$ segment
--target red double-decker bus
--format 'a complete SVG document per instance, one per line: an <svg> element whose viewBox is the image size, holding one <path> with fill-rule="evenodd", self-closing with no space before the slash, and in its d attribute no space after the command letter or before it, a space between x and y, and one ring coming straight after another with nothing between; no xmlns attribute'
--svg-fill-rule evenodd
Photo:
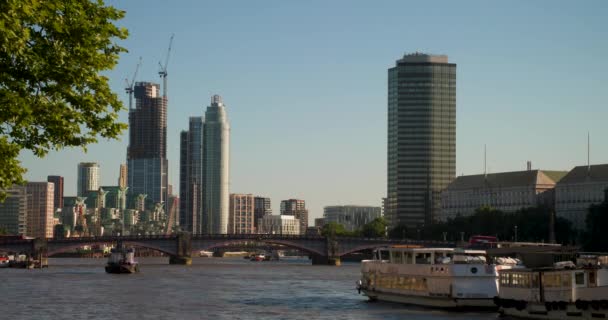
<svg viewBox="0 0 608 320"><path fill-rule="evenodd" d="M498 241L498 237L492 236L474 235L476 236L471 236L469 239L469 246L472 247L478 247L489 248L496 247Z"/></svg>

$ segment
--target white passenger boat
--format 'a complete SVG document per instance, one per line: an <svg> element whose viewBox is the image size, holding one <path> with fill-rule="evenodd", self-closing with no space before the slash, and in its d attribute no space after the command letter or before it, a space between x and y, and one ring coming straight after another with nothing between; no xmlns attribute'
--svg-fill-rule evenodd
<svg viewBox="0 0 608 320"><path fill-rule="evenodd" d="M529 319L589 319L608 318L608 270L605 263L608 258L596 257L583 257L577 260L577 264L570 262L558 262L553 267L532 269L506 270L500 272L500 293L495 303L500 306L499 312L505 315Z"/></svg>
<svg viewBox="0 0 608 320"><path fill-rule="evenodd" d="M433 307L446 308L496 308L492 299L498 295L498 270L504 268L511 268L517 265L518 260L505 258L502 265L488 264L483 250L470 250L447 248L407 248L395 246L387 248L379 249L374 252L374 260L362 260L362 278L358 283L358 290L368 296L370 300L379 300Z"/></svg>

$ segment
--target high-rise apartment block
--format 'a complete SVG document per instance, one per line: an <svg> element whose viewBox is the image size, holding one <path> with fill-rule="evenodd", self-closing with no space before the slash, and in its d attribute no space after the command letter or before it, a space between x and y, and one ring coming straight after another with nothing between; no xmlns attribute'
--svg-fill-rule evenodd
<svg viewBox="0 0 608 320"><path fill-rule="evenodd" d="M61 176L52 176L52 175L47 177L47 182L51 182L54 183L54 205L55 209L59 209L63 208L64 184L64 178Z"/></svg>
<svg viewBox="0 0 608 320"><path fill-rule="evenodd" d="M190 117L189 122L189 130L181 132L180 137L180 213L179 220L182 230L198 234L202 232L202 217L203 191L202 187L203 181L203 124L204 122L202 117Z"/></svg>
<svg viewBox="0 0 608 320"><path fill-rule="evenodd" d="M205 115L205 121L203 127L203 189L203 215L202 228L204 233L211 234L226 234L228 230L229 202L229 171L230 127L225 107L219 95L214 95L211 100L211 104L207 109Z"/></svg>
<svg viewBox="0 0 608 320"><path fill-rule="evenodd" d="M391 227L399 225L416 226L433 222L435 216L440 209L440 192L455 178L456 150L456 64L449 63L447 55L407 54L396 62L396 66L388 70L388 155L387 200L386 217Z"/></svg>
<svg viewBox="0 0 608 320"><path fill-rule="evenodd" d="M6 190L7 196L4 202L0 202L0 228L4 229L9 235L26 235L27 233L28 197L25 186L14 186L10 189Z"/></svg>
<svg viewBox="0 0 608 320"><path fill-rule="evenodd" d="M98 164L94 162L82 162L78 164L77 187L77 195L83 197L81 196L86 196L87 193L91 191L97 191L99 187L100 181L100 168Z"/></svg>
<svg viewBox="0 0 608 320"><path fill-rule="evenodd" d="M254 198L254 222L256 230L258 230L259 226L258 224L260 219L267 215L271 215L272 214L271 203L271 199L266 197L261 197L257 196L255 197Z"/></svg>
<svg viewBox="0 0 608 320"><path fill-rule="evenodd" d="M27 205L27 236L39 238L48 238L53 237L54 219L54 184L47 182L28 182L26 185L26 190L28 198Z"/></svg>
<svg viewBox="0 0 608 320"><path fill-rule="evenodd" d="M134 89L134 94L136 102L135 108L129 110L129 144L127 154L127 182L131 195L146 194L149 201L153 203L166 202L168 177L167 169L168 163L166 151L167 129L167 97L160 94L160 84L146 82L136 82Z"/></svg>
<svg viewBox="0 0 608 320"><path fill-rule="evenodd" d="M254 198L252 194L230 194L230 204L228 228L228 234L251 234L255 233L254 216Z"/></svg>
<svg viewBox="0 0 608 320"><path fill-rule="evenodd" d="M281 215L292 216L299 220L300 225L299 230L304 234L308 227L308 211L305 206L305 201L298 199L291 199L287 200L283 200L280 205Z"/></svg>

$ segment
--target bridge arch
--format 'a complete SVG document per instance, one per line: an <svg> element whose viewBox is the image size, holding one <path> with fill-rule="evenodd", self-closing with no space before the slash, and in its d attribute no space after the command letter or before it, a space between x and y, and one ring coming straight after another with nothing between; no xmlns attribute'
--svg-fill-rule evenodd
<svg viewBox="0 0 608 320"><path fill-rule="evenodd" d="M200 247L194 248L194 245L192 249L193 252L204 251L211 251L211 250L223 247L228 247L237 244L241 244L247 242L257 242L269 244L283 245L289 248L301 250L308 253L322 256L327 255L319 250L302 245L288 240L276 239L233 239L228 240L212 242L204 244Z"/></svg>

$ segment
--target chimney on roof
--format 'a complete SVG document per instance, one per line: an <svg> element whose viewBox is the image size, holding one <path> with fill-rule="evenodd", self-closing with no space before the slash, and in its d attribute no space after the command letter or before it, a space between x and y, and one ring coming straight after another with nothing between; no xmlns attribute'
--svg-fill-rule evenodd
<svg viewBox="0 0 608 320"><path fill-rule="evenodd" d="M531 171L532 169L532 165L531 161L527 161L527 171Z"/></svg>

